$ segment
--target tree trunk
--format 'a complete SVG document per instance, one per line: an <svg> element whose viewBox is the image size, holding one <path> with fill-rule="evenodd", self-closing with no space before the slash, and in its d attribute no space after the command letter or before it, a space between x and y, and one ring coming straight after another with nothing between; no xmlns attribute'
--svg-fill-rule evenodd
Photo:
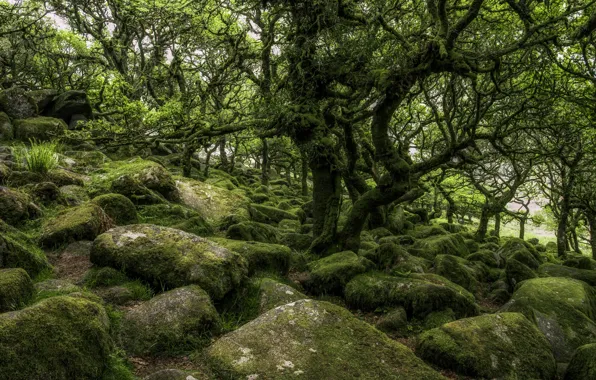
<svg viewBox="0 0 596 380"><path fill-rule="evenodd" d="M590 245L592 254L592 258L596 260L596 215L588 215L587 218L589 228L590 238Z"/></svg>
<svg viewBox="0 0 596 380"><path fill-rule="evenodd" d="M488 205L489 204L485 204L482 208L482 210L479 225L476 234L476 239L479 241L483 241L486 237L486 236L488 229L488 225L490 217L491 217Z"/></svg>
<svg viewBox="0 0 596 380"><path fill-rule="evenodd" d="M569 208L564 205L561 209L557 229L556 235L557 239L557 253L559 257L564 257L567 247L568 242L567 241L566 231L569 212Z"/></svg>
<svg viewBox="0 0 596 380"><path fill-rule="evenodd" d="M308 196L308 164L307 160L306 155L305 153L301 153L301 194L304 196Z"/></svg>
<svg viewBox="0 0 596 380"><path fill-rule="evenodd" d="M495 225L494 232L496 237L500 237L501 219L501 213L499 212L498 211L495 215Z"/></svg>
<svg viewBox="0 0 596 380"><path fill-rule="evenodd" d="M524 239L525 233L525 226L527 221L527 217L523 216L525 217L520 218L519 223L520 227L519 228L519 237L520 239Z"/></svg>
<svg viewBox="0 0 596 380"><path fill-rule="evenodd" d="M317 254L331 253L331 246L336 243L337 227L337 223L339 216L339 211L341 192L341 177L339 172L331 167L332 166L327 162L311 165L313 176L313 214L314 218L313 229L313 234L314 240L310 247L310 251Z"/></svg>
<svg viewBox="0 0 596 380"><path fill-rule="evenodd" d="M182 159L183 172L183 176L188 178L191 176L192 168L192 156L195 150L195 148L188 143L184 144Z"/></svg>
<svg viewBox="0 0 596 380"><path fill-rule="evenodd" d="M227 157L226 146L226 140L225 136L220 139L219 144L220 159L221 165L221 170L228 172L229 166L229 162Z"/></svg>
<svg viewBox="0 0 596 380"><path fill-rule="evenodd" d="M263 186L268 186L269 184L269 170L270 164L269 166L268 147L268 143L266 138L261 138L262 144L262 153L261 176L261 182Z"/></svg>

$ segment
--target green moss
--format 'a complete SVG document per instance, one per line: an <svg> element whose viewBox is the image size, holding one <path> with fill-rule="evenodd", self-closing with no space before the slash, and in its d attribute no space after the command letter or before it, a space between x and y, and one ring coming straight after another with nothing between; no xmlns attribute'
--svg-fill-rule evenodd
<svg viewBox="0 0 596 380"><path fill-rule="evenodd" d="M445 324L440 327L423 333L419 338L416 352L425 360L444 368L453 370L460 374L480 378L516 379L522 378L551 379L556 376L556 364L547 341L541 333L529 320L519 313L502 313L468 318Z"/></svg>
<svg viewBox="0 0 596 380"><path fill-rule="evenodd" d="M593 320L596 316L596 291L585 283L574 279L553 277L530 279L522 283L515 292L509 302L503 307L501 311L521 312L538 326L549 341L557 361L564 362L568 361L577 347L596 341L596 324Z"/></svg>
<svg viewBox="0 0 596 380"><path fill-rule="evenodd" d="M238 240L253 241L269 243L279 243L279 234L276 228L266 224L251 221L249 222L243 222L230 226L226 233L226 237L231 239Z"/></svg>
<svg viewBox="0 0 596 380"><path fill-rule="evenodd" d="M367 380L372 379L443 379L440 375L427 366L406 347L392 340L371 326L355 318L346 310L338 306L325 302L309 300L302 300L273 309L251 322L221 338L207 350L207 354L220 377L241 378L258 374L259 378L278 379L300 376L306 379L343 379L358 378Z"/></svg>
<svg viewBox="0 0 596 380"><path fill-rule="evenodd" d="M285 219L292 220L298 220L298 217L294 214L287 211L283 210L273 207L257 204L253 204L248 208L251 219L257 222L277 225L280 222Z"/></svg>
<svg viewBox="0 0 596 380"><path fill-rule="evenodd" d="M505 265L505 261L500 255L493 251L488 249L483 248L467 257L467 261L476 261L481 262L488 266L492 268L501 268Z"/></svg>
<svg viewBox="0 0 596 380"><path fill-rule="evenodd" d="M409 250L410 253L430 260L434 260L435 256L442 254L447 254L462 257L467 257L470 253L463 237L459 234L448 234L446 235L440 235L432 236L416 241L414 245Z"/></svg>
<svg viewBox="0 0 596 380"><path fill-rule="evenodd" d="M469 261L460 257L449 255L436 255L434 263L435 273L444 277L473 293L479 291L480 285L479 277L475 270L469 265Z"/></svg>
<svg viewBox="0 0 596 380"><path fill-rule="evenodd" d="M367 273L355 277L346 285L345 292L346 301L350 306L366 310L374 310L378 308L387 308L393 306L403 306L410 316L423 317L431 312L452 308L458 317L476 315L479 311L474 302L474 296L461 287L437 275L423 274L412 274L408 277L397 277L379 273Z"/></svg>
<svg viewBox="0 0 596 380"><path fill-rule="evenodd" d="M60 168L56 168L49 171L46 175L46 179L50 182L52 182L58 186L58 187L71 185L84 186L85 182L85 177L76 173Z"/></svg>
<svg viewBox="0 0 596 380"><path fill-rule="evenodd" d="M48 279L43 281L42 281L35 284L35 302L38 302L44 299L52 297L66 295L74 293L81 292L81 288L65 280L55 279Z"/></svg>
<svg viewBox="0 0 596 380"><path fill-rule="evenodd" d="M449 308L447 309L430 313L424 318L423 325L424 330L436 328L453 321L457 319L455 314L453 310Z"/></svg>
<svg viewBox="0 0 596 380"><path fill-rule="evenodd" d="M24 268L32 278L45 271L50 271L51 267L44 253L24 234L15 228L0 220L0 260L2 267L13 268Z"/></svg>
<svg viewBox="0 0 596 380"><path fill-rule="evenodd" d="M109 322L107 314L101 306L86 299L67 296L61 296L44 300L28 308L15 312L0 314L0 372L4 378L13 380L38 379L99 379L106 371L107 364L113 351L113 346L109 333Z"/></svg>
<svg viewBox="0 0 596 380"><path fill-rule="evenodd" d="M67 125L63 120L47 117L35 117L31 118L18 120L14 120L13 124L15 129L15 133L16 139L23 141L28 141L32 139L40 141L48 141L63 135L67 129Z"/></svg>
<svg viewBox="0 0 596 380"><path fill-rule="evenodd" d="M109 193L114 181L121 177L128 177L139 183L144 187L159 194L168 200L174 201L179 199L179 195L174 180L166 168L155 162L137 158L126 161L116 161L105 163L100 170L93 173L91 182L89 185L91 194L94 195ZM129 195L124 193L122 195Z"/></svg>
<svg viewBox="0 0 596 380"><path fill-rule="evenodd" d="M53 247L72 242L82 240L93 240L98 235L110 228L112 223L110 219L100 207L93 203L90 203L66 210L55 217L45 221L42 228L41 244L46 247Z"/></svg>
<svg viewBox="0 0 596 380"><path fill-rule="evenodd" d="M138 223L138 218L135 206L134 205L131 200L124 196L119 194L104 194L93 199L92 202L100 206L116 225L122 225Z"/></svg>
<svg viewBox="0 0 596 380"><path fill-rule="evenodd" d="M270 244L252 241L243 241L220 238L211 238L211 240L222 246L243 256L248 263L249 273L253 273L257 271L262 271L276 273L284 275L289 271L291 255L292 253L288 247L276 244Z"/></svg>
<svg viewBox="0 0 596 380"><path fill-rule="evenodd" d="M449 233L445 229L439 226L418 226L415 230L411 232L412 236L418 239L425 239L434 236L446 235Z"/></svg>
<svg viewBox="0 0 596 380"><path fill-rule="evenodd" d="M157 289L178 287L184 285L197 284L207 291L214 299L219 299L244 280L248 270L246 260L239 254L224 248L206 239L175 229L145 224L115 227L95 239L91 252L91 261L98 266L110 266L124 272L131 277L142 279Z"/></svg>
<svg viewBox="0 0 596 380"><path fill-rule="evenodd" d="M580 280L592 286L596 286L596 272L592 270L588 269L579 269L561 265L551 264L547 263L540 266L537 272L540 277L565 277Z"/></svg>
<svg viewBox="0 0 596 380"><path fill-rule="evenodd" d="M516 286L521 282L536 277L535 272L531 270L528 266L512 258L507 261L505 269L505 273L507 281L511 290L515 289Z"/></svg>
<svg viewBox="0 0 596 380"><path fill-rule="evenodd" d="M385 242L366 252L362 255L374 262L379 270L386 271L392 271L404 273L413 272L423 272L430 267L430 263L425 259L411 255L402 247L392 242Z"/></svg>
<svg viewBox="0 0 596 380"><path fill-rule="evenodd" d="M408 332L408 324L406 310L402 307L398 307L391 310L385 314L381 316L375 325L378 329L387 333L395 334L399 336L406 336Z"/></svg>
<svg viewBox="0 0 596 380"><path fill-rule="evenodd" d="M588 344L580 347L576 350L567 367L564 378L566 380L577 380L592 379L596 378L596 343Z"/></svg>
<svg viewBox="0 0 596 380"><path fill-rule="evenodd" d="M298 232L300 229L301 224L298 220L286 219L282 219L278 224L278 228L294 232Z"/></svg>
<svg viewBox="0 0 596 380"><path fill-rule="evenodd" d="M0 313L18 309L27 303L32 297L34 292L33 283L26 271L20 268L14 268L10 269L0 269Z"/></svg>
<svg viewBox="0 0 596 380"><path fill-rule="evenodd" d="M311 245L313 240L312 236L307 234L293 233L286 233L282 235L280 242L294 250L299 251L306 251Z"/></svg>
<svg viewBox="0 0 596 380"><path fill-rule="evenodd" d="M192 285L175 289L161 294L127 312L122 321L120 335L124 347L129 354L136 355L165 352L173 353L193 349L204 339L208 337L208 333L219 326L219 317L207 293L198 286Z"/></svg>
<svg viewBox="0 0 596 380"><path fill-rule="evenodd" d="M30 219L35 217L39 210L31 205L31 198L25 193L0 186L0 210L2 210L1 219L10 224L20 224Z"/></svg>
<svg viewBox="0 0 596 380"><path fill-rule="evenodd" d="M310 272L309 278L305 285L311 291L317 294L342 294L345 286L352 278L373 268L374 264L368 259L361 257L350 251L343 251L312 262L307 265Z"/></svg>
<svg viewBox="0 0 596 380"><path fill-rule="evenodd" d="M100 268L93 268L88 271L85 275L83 282L87 287L92 288L98 287L120 285L129 280L124 273L113 268L109 267L102 267Z"/></svg>
<svg viewBox="0 0 596 380"><path fill-rule="evenodd" d="M83 204L89 200L89 196L84 188L80 186L76 185L66 185L68 186L63 186L59 188L60 193L61 197L65 200L66 204L70 206L75 206Z"/></svg>

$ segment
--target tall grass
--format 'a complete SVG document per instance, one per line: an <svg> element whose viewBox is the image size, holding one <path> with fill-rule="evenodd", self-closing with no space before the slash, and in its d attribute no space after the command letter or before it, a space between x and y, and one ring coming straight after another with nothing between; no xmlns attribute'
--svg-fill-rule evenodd
<svg viewBox="0 0 596 380"><path fill-rule="evenodd" d="M58 152L61 150L61 144L55 141L47 142L39 142L34 140L30 140L30 146L27 147L23 145L14 147L13 152L17 166L32 172L44 174L58 166L59 160Z"/></svg>

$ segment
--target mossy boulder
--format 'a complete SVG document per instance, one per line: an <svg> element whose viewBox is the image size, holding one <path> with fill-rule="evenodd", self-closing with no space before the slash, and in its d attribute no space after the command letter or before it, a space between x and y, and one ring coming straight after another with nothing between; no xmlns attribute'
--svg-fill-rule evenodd
<svg viewBox="0 0 596 380"><path fill-rule="evenodd" d="M191 285L165 292L138 306L127 312L122 320L120 336L124 347L129 354L135 355L173 351L191 347L207 333L219 325L219 316L207 293L197 285Z"/></svg>
<svg viewBox="0 0 596 380"><path fill-rule="evenodd" d="M46 175L47 180L54 183L59 187L71 185L84 186L88 178L84 176L68 170L60 168L56 168L49 171Z"/></svg>
<svg viewBox="0 0 596 380"><path fill-rule="evenodd" d="M104 164L111 161L111 159L101 152L96 150L92 151L68 151L64 152L64 155L74 160L73 169L77 171L89 172L95 169L101 168Z"/></svg>
<svg viewBox="0 0 596 380"><path fill-rule="evenodd" d="M74 293L81 292L82 290L80 287L66 280L58 279L49 279L36 283L35 286L36 300L39 300L52 297L66 295Z"/></svg>
<svg viewBox="0 0 596 380"><path fill-rule="evenodd" d="M309 263L308 265L309 273L309 277L304 285L311 291L317 294L342 294L345 286L351 279L374 268L374 264L368 259L361 257L350 251L343 251Z"/></svg>
<svg viewBox="0 0 596 380"><path fill-rule="evenodd" d="M111 227L112 222L101 207L93 203L88 203L83 205L68 209L62 212L55 217L45 221L42 227L41 244L46 247L53 247L76 241L85 240L92 240L100 234L104 232Z"/></svg>
<svg viewBox="0 0 596 380"><path fill-rule="evenodd" d="M460 374L476 378L521 379L553 379L556 375L556 364L548 342L539 329L530 322L522 313L501 313L499 314L489 314L455 321L423 333L418 340L416 351L421 358L440 367L454 371Z"/></svg>
<svg viewBox="0 0 596 380"><path fill-rule="evenodd" d="M47 379L101 379L108 369L111 357L114 353L112 341L109 334L110 328L108 316L101 306L84 298L65 296L46 299L27 308L13 312L0 314L0 373L2 378L14 380Z"/></svg>
<svg viewBox="0 0 596 380"><path fill-rule="evenodd" d="M435 273L444 277L468 290L473 293L479 291L481 281L484 280L480 269L474 267L468 260L452 255L437 255L435 258L434 265Z"/></svg>
<svg viewBox="0 0 596 380"><path fill-rule="evenodd" d="M433 236L446 235L449 233L445 229L439 226L434 225L432 226L418 226L415 230L411 232L411 235L418 239L424 239Z"/></svg>
<svg viewBox="0 0 596 380"><path fill-rule="evenodd" d="M247 208L249 201L243 191L239 189L231 191L211 184L182 177L175 177L176 184L179 190L182 202L187 206L197 211L208 221L215 226L221 224L225 217L233 214L241 218L248 219L249 216Z"/></svg>
<svg viewBox="0 0 596 380"><path fill-rule="evenodd" d="M432 312L427 315L424 318L422 325L423 330L428 330L436 328L448 323L455 321L457 318L454 311L450 308L446 309Z"/></svg>
<svg viewBox="0 0 596 380"><path fill-rule="evenodd" d="M596 316L596 290L585 283L574 279L551 277L530 279L521 284L514 293L510 301L504 305L501 311L516 312L521 312L539 327L550 343L555 356L558 362L566 362L570 360L573 353L577 347L596 341L596 324L593 320Z"/></svg>
<svg viewBox="0 0 596 380"><path fill-rule="evenodd" d="M109 192L121 194L129 198L135 205L149 205L167 203L167 200L159 193L148 188L138 179L130 175L122 175L112 181L109 190Z"/></svg>
<svg viewBox="0 0 596 380"><path fill-rule="evenodd" d="M10 269L0 269L0 313L18 309L24 305L32 298L34 291L33 283L27 272L23 269L19 268L12 268Z"/></svg>
<svg viewBox="0 0 596 380"><path fill-rule="evenodd" d="M30 276L33 277L44 271L48 271L51 267L45 255L34 242L33 242L24 234L15 228L0 220L0 268L24 268Z"/></svg>
<svg viewBox="0 0 596 380"><path fill-rule="evenodd" d="M407 315L406 310L402 307L398 307L391 310L382 316L376 321L375 325L378 329L387 333L395 334L399 336L403 336L407 335L408 326Z"/></svg>
<svg viewBox="0 0 596 380"><path fill-rule="evenodd" d="M289 247L297 251L304 251L308 249L311 245L313 240L312 236L307 234L293 233L286 233L281 236L280 243Z"/></svg>
<svg viewBox="0 0 596 380"><path fill-rule="evenodd" d="M287 274L289 270L292 252L289 248L283 245L273 244L251 241L244 241L221 238L209 238L213 241L222 246L243 256L248 263L249 273L253 273L259 271L263 271L277 273L283 275Z"/></svg>
<svg viewBox="0 0 596 380"><path fill-rule="evenodd" d="M6 113L2 112L0 112L0 141L5 141L12 140L14 137L14 131L11 120Z"/></svg>
<svg viewBox="0 0 596 380"><path fill-rule="evenodd" d="M575 380L596 379L596 342L579 347L575 352L568 365L564 376L564 380Z"/></svg>
<svg viewBox="0 0 596 380"><path fill-rule="evenodd" d="M11 177L12 171L11 167L8 166L5 162L0 160L0 184L6 184L9 178Z"/></svg>
<svg viewBox="0 0 596 380"><path fill-rule="evenodd" d="M470 253L463 237L459 234L445 234L443 235L436 235L417 240L408 250L411 254L430 260L434 260L437 255L443 254L447 254L462 257L467 257Z"/></svg>
<svg viewBox="0 0 596 380"><path fill-rule="evenodd" d="M505 264L505 259L495 252L495 251L484 248L485 249L480 249L476 252L468 256L467 259L469 261L475 261L480 262L492 268L503 268Z"/></svg>
<svg viewBox="0 0 596 380"><path fill-rule="evenodd" d="M290 212L273 207L259 204L253 204L248 208L251 219L257 222L278 225L278 223L285 219L290 220L294 220L298 221L298 217Z"/></svg>
<svg viewBox="0 0 596 380"><path fill-rule="evenodd" d="M92 195L98 195L112 192L116 192L129 197L135 197L138 184L142 187L158 194L167 200L171 201L175 201L179 200L179 194L174 179L165 167L153 161L145 160L139 158L135 158L128 161L113 161L104 164L101 169L93 173L90 187Z"/></svg>
<svg viewBox="0 0 596 380"><path fill-rule="evenodd" d="M38 141L49 141L58 138L63 135L67 129L67 125L62 120L48 117L35 117L31 118L14 120L13 124L15 131L15 138L21 141L37 140Z"/></svg>
<svg viewBox="0 0 596 380"><path fill-rule="evenodd" d="M428 269L431 263L427 260L410 254L402 247L392 242L384 242L370 250L367 251L361 255L374 262L379 270L386 271L392 270L404 273L411 272L417 272L421 273Z"/></svg>
<svg viewBox="0 0 596 380"><path fill-rule="evenodd" d="M505 268L505 274L509 289L513 291L517 285L523 281L537 277L536 273L532 269L526 265L512 258L507 261Z"/></svg>
<svg viewBox="0 0 596 380"><path fill-rule="evenodd" d="M59 188L61 198L64 199L65 203L70 206L78 206L90 200L86 190L82 187L77 185L66 185L68 186L63 186Z"/></svg>
<svg viewBox="0 0 596 380"><path fill-rule="evenodd" d="M25 89L16 86L5 90L0 90L0 110L7 114L11 118L17 119L33 117L37 115L39 111L36 102L32 97L28 95Z"/></svg>
<svg viewBox="0 0 596 380"><path fill-rule="evenodd" d="M207 351L207 355L221 377L257 379L285 379L299 377L307 379L347 379L351 378L368 379L444 379L441 375L430 368L403 345L390 339L385 335L366 323L356 318L348 311L338 306L326 302L310 300L300 300L273 309L216 341Z"/></svg>
<svg viewBox="0 0 596 380"><path fill-rule="evenodd" d="M277 229L271 225L250 221L247 222L243 222L230 226L226 233L226 237L230 239L238 240L253 241L269 243L279 243L279 234Z"/></svg>
<svg viewBox="0 0 596 380"><path fill-rule="evenodd" d="M32 203L30 197L25 193L5 187L0 186L0 209L1 211L0 218L11 225L20 224L24 222L38 217L41 213L38 207Z"/></svg>
<svg viewBox="0 0 596 380"><path fill-rule="evenodd" d="M506 259L514 259L529 267L530 269L535 270L544 262L544 258L537 252L535 247L530 243L518 238L511 238L502 246L498 253Z"/></svg>
<svg viewBox="0 0 596 380"><path fill-rule="evenodd" d="M589 269L581 269L560 265L547 263L540 266L537 272L540 277L565 277L580 280L592 286L596 286L596 271Z"/></svg>
<svg viewBox="0 0 596 380"><path fill-rule="evenodd" d="M367 273L355 277L345 286L345 299L350 306L364 310L372 310L397 306L401 306L405 308L409 316L423 318L430 312L452 308L458 317L474 316L478 314L478 308L475 303L475 299L473 295L463 288L438 275L411 274L407 277L400 277L379 273Z"/></svg>
<svg viewBox="0 0 596 380"><path fill-rule="evenodd" d="M300 300L309 298L309 297L290 286L270 278L256 278L250 281L254 286L258 287L259 299L259 315L279 306Z"/></svg>
<svg viewBox="0 0 596 380"><path fill-rule="evenodd" d="M156 288L172 288L194 284L201 286L213 299L220 299L228 292L244 280L248 271L248 265L245 259L239 254L198 236L177 229L146 224L115 227L95 239L91 252L91 261L98 266L110 266L126 273L133 278L137 277L143 279Z"/></svg>
<svg viewBox="0 0 596 380"><path fill-rule="evenodd" d="M139 220L143 223L152 224L175 228L181 230L200 236L209 236L214 233L214 229L208 221L197 211L183 205L166 203L162 204L147 205L139 207Z"/></svg>
<svg viewBox="0 0 596 380"><path fill-rule="evenodd" d="M25 187L25 191L33 197L35 201L46 206L57 203L61 204L65 202L61 195L60 191L57 185L52 182L43 182L35 184L30 184Z"/></svg>
<svg viewBox="0 0 596 380"><path fill-rule="evenodd" d="M116 225L122 225L138 223L138 215L135 206L130 199L120 194L104 194L93 199L92 202L100 206Z"/></svg>

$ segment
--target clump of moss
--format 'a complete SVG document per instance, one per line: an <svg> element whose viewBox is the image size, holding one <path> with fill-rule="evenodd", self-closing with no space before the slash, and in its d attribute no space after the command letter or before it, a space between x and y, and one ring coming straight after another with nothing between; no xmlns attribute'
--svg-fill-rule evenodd
<svg viewBox="0 0 596 380"><path fill-rule="evenodd" d="M444 378L419 359L406 347L392 340L370 325L356 318L347 310L327 302L303 299L270 310L251 322L217 340L207 351L207 356L220 378L246 378L251 376L260 378L279 379L299 376L309 379L397 379L405 377L430 380Z"/></svg>
<svg viewBox="0 0 596 380"><path fill-rule="evenodd" d="M144 280L156 289L176 287L193 284L199 285L215 299L220 299L228 292L244 280L248 271L246 260L240 255L208 240L186 232L166 227L144 224L138 224L113 228L95 239L91 252L91 261L98 266L109 266L123 271L131 277Z"/></svg>
<svg viewBox="0 0 596 380"><path fill-rule="evenodd" d="M46 271L50 271L51 267L43 251L24 234L15 228L0 220L0 256L3 267L12 268L24 268L32 278Z"/></svg>
<svg viewBox="0 0 596 380"><path fill-rule="evenodd" d="M459 234L448 234L444 235L436 235L417 240L412 247L407 250L413 254L433 261L437 255L444 254L452 255L462 257L467 257L470 253L463 237Z"/></svg>
<svg viewBox="0 0 596 380"><path fill-rule="evenodd" d="M498 378L511 379L522 378L550 379L556 376L556 364L548 343L541 333L529 320L519 313L500 313L502 314L486 315L463 319L445 324L438 328L427 331L420 336L416 352L424 359L444 368L454 370L459 373L477 378Z"/></svg>
<svg viewBox="0 0 596 380"><path fill-rule="evenodd" d="M139 215L140 222L175 228L181 230L201 236L210 236L214 234L214 229L208 221L199 213L192 209L181 205L167 204L146 205L140 208Z"/></svg>
<svg viewBox="0 0 596 380"><path fill-rule="evenodd" d="M67 129L66 123L62 120L49 117L34 117L32 118L14 120L13 124L15 129L15 136L18 140L27 141L34 139L40 141L48 141L63 135Z"/></svg>
<svg viewBox="0 0 596 380"><path fill-rule="evenodd" d="M32 298L34 291L33 283L26 271L20 268L13 268L9 269L0 269L0 313L18 309L27 303Z"/></svg>
<svg viewBox="0 0 596 380"><path fill-rule="evenodd" d="M100 206L116 225L122 225L138 223L138 217L135 206L130 199L120 194L104 194L93 199L92 202Z"/></svg>
<svg viewBox="0 0 596 380"><path fill-rule="evenodd" d="M99 268L93 268L88 271L85 275L83 281L86 286L90 288L100 287L105 286L109 286L120 285L124 283L128 280L127 276L122 272L113 268L109 267L101 267Z"/></svg>
<svg viewBox="0 0 596 380"><path fill-rule="evenodd" d="M269 206L258 204L253 204L248 208L251 219L257 222L277 225L280 222L285 219L292 220L298 220L298 217L294 214L284 210Z"/></svg>
<svg viewBox="0 0 596 380"><path fill-rule="evenodd" d="M279 243L279 234L276 228L266 224L251 221L249 222L243 222L230 226L225 237L236 240L255 241L269 243Z"/></svg>
<svg viewBox="0 0 596 380"><path fill-rule="evenodd" d="M596 343L588 344L580 347L576 350L567 367L564 378L566 380L575 380L592 379L596 378Z"/></svg>
<svg viewBox="0 0 596 380"><path fill-rule="evenodd" d="M592 286L596 286L596 272L592 270L586 269L582 269L574 268L566 266L547 263L540 266L537 272L539 276L544 277L562 277L573 278L584 282Z"/></svg>
<svg viewBox="0 0 596 380"><path fill-rule="evenodd" d="M243 241L220 238L209 239L224 247L240 254L247 260L249 268L249 275L258 271L269 272L284 275L288 273L290 265L290 261L292 252L288 247L281 245L264 243L252 241Z"/></svg>
<svg viewBox="0 0 596 380"><path fill-rule="evenodd" d="M345 286L350 280L356 276L369 270L373 269L374 265L370 260L360 257L351 251L343 251L312 262L308 264L309 274L309 279L305 282L305 286L314 293L319 294L342 294Z"/></svg>
<svg viewBox="0 0 596 380"><path fill-rule="evenodd" d="M60 296L44 300L29 307L15 312L0 314L0 372L4 378L18 380L23 379L42 379L50 376L56 379L100 379L106 371L106 363L110 363L110 356L115 352L109 332L109 319L104 309L99 305L86 299L67 296Z"/></svg>
<svg viewBox="0 0 596 380"><path fill-rule="evenodd" d="M46 220L42 228L41 244L46 247L54 247L71 242L82 240L93 240L97 236L108 229L112 226L112 221L100 207L93 203L88 203L74 208L68 209L58 215L54 218Z"/></svg>

